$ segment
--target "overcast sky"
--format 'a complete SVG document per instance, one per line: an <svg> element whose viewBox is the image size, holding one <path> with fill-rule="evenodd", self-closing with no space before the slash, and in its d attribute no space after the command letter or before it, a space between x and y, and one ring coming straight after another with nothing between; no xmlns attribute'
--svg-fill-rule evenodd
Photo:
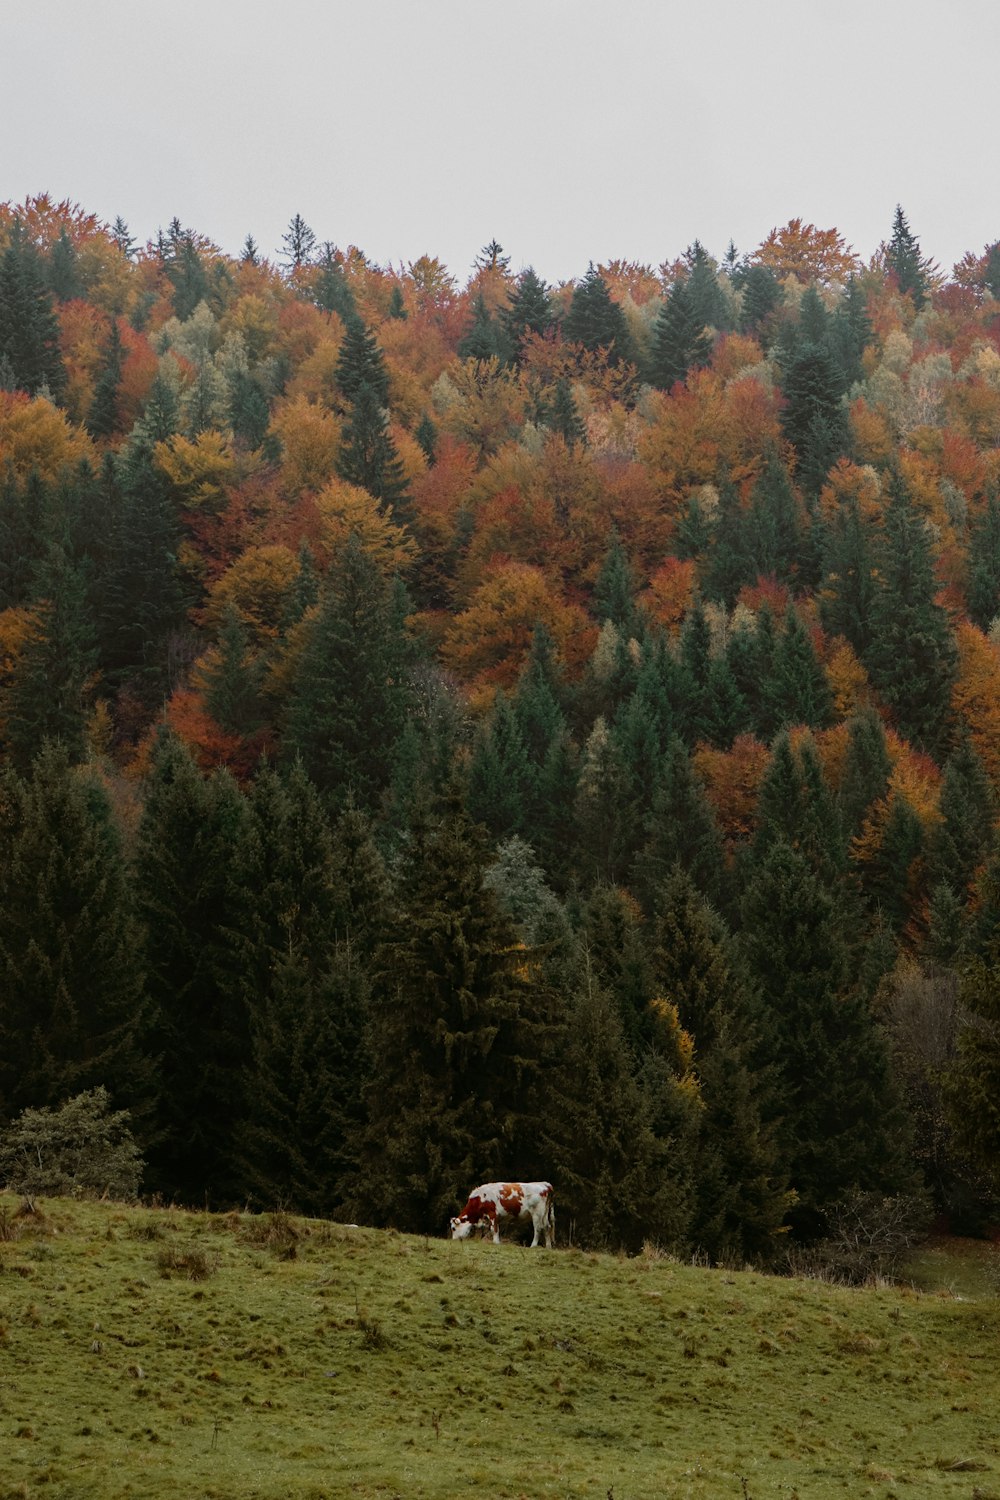
<svg viewBox="0 0 1000 1500"><path fill-rule="evenodd" d="M495 236L518 268L531 263L549 282L580 277L590 261L675 259L696 236L718 256L731 239L745 252L793 216L839 231L867 259L887 235L898 200L924 250L948 269L964 252L1000 238L997 161L999 0L866 0L617 0L325 0L1 0L0 201L47 191L111 220L120 213L142 241L175 216L235 254L249 231L272 257L290 217L299 211L321 239L359 247L383 265L436 254L463 283L478 249Z"/></svg>

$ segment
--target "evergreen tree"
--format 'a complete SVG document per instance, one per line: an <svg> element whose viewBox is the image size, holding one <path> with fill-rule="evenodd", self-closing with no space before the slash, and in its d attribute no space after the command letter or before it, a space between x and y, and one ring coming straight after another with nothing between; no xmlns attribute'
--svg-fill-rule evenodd
<svg viewBox="0 0 1000 1500"><path fill-rule="evenodd" d="M209 299L210 287L208 275L192 231L188 230L173 238L170 254L165 265L165 270L174 290L172 300L174 315L182 322L190 318L200 303Z"/></svg>
<svg viewBox="0 0 1000 1500"><path fill-rule="evenodd" d="M670 390L674 384L685 380L690 369L703 367L709 363L712 353L712 339L703 321L699 321L700 308L695 299L690 275L676 281L664 301L653 330L653 343L648 372L651 383L663 390Z"/></svg>
<svg viewBox="0 0 1000 1500"><path fill-rule="evenodd" d="M599 623L610 620L627 636L634 633L636 616L634 601L637 585L634 573L616 528L614 527L606 554L594 586L593 611Z"/></svg>
<svg viewBox="0 0 1000 1500"><path fill-rule="evenodd" d="M878 910L888 931L899 936L908 921L916 899L915 885L924 839L921 823L906 798L895 792L891 799L880 846L861 870L862 887L871 905Z"/></svg>
<svg viewBox="0 0 1000 1500"><path fill-rule="evenodd" d="M342 260L331 243L325 242L322 248L317 274L312 286L313 297L317 306L327 313L336 313L345 324L345 333L349 332L353 324L360 321L353 292L345 274ZM394 289L394 296L399 297L399 289L397 285ZM390 309L390 317L400 315Z"/></svg>
<svg viewBox="0 0 1000 1500"><path fill-rule="evenodd" d="M571 1223L574 1240L596 1248L638 1250L647 1238L665 1245L682 1243L688 1223L676 1186L684 1165L667 1140L658 1137L653 1128L654 1107L648 1093L640 1087L615 1003L588 974L569 1011L566 1038L553 1070L547 1076L552 1107L547 1111L542 1137L553 1178L558 1182L561 1221Z"/></svg>
<svg viewBox="0 0 1000 1500"><path fill-rule="evenodd" d="M835 312L830 330L830 346L840 366L845 390L864 377L862 355L875 336L867 308L867 295L858 278L851 274L846 284L842 298Z"/></svg>
<svg viewBox="0 0 1000 1500"><path fill-rule="evenodd" d="M376 966L368 1046L367 1121L360 1145L359 1201L376 1222L422 1232L438 1232L473 1183L501 1175L528 1178L539 1174L538 998L518 970L523 968L512 925L501 914L493 892L484 886L485 852L476 829L451 797L434 823L415 826L400 887L406 902L390 929Z"/></svg>
<svg viewBox="0 0 1000 1500"><path fill-rule="evenodd" d="M500 319L514 362L520 364L525 340L532 334L543 335L553 327L554 319L548 290L543 280L537 276L532 267L528 267L518 278L507 307L501 312Z"/></svg>
<svg viewBox="0 0 1000 1500"><path fill-rule="evenodd" d="M95 775L72 769L64 747L44 743L23 781L9 773L0 785L0 1088L0 1119L9 1119L27 1107L55 1107L82 1090L105 1086L119 1107L130 1108L140 1137L147 1133L156 1088L150 1049L150 1012L144 992L141 952L119 834L103 785Z"/></svg>
<svg viewBox="0 0 1000 1500"><path fill-rule="evenodd" d="M51 295L44 283L38 253L15 221L14 229L0 258L0 360L5 360L16 388L37 396L44 388L55 401L60 398L65 387L66 377L59 345L59 325L53 308Z"/></svg>
<svg viewBox="0 0 1000 1500"><path fill-rule="evenodd" d="M968 898L976 875L987 862L996 845L997 800L981 760L968 736L962 735L945 764L939 807L942 821L936 826L931 836L927 853L929 879L934 884L943 881L963 904Z"/></svg>
<svg viewBox="0 0 1000 1500"><path fill-rule="evenodd" d="M261 663L251 657L246 633L241 617L233 604L228 602L224 610L216 658L203 671L206 707L216 723L229 733L245 736L259 728L263 720L263 708L260 695L263 674Z"/></svg>
<svg viewBox="0 0 1000 1500"><path fill-rule="evenodd" d="M388 309L388 316L395 320L405 321L408 316L401 288L398 283L393 286Z"/></svg>
<svg viewBox="0 0 1000 1500"><path fill-rule="evenodd" d="M756 264L747 268L739 281L742 293L741 326L744 331L752 334L767 345L771 322L783 299L782 288L772 270L767 266Z"/></svg>
<svg viewBox="0 0 1000 1500"><path fill-rule="evenodd" d="M868 707L856 714L848 723L849 738L838 800L843 827L848 838L858 835L872 806L887 795L891 767L882 723L874 709Z"/></svg>
<svg viewBox="0 0 1000 1500"><path fill-rule="evenodd" d="M386 414L374 389L364 383L359 390L344 428L343 441L337 465L338 473L350 482L364 488L378 501L381 508L399 508L407 499L407 482L393 441L387 427Z"/></svg>
<svg viewBox="0 0 1000 1500"><path fill-rule="evenodd" d="M39 570L37 585L39 596L35 625L20 655L8 693L6 740L15 764L25 771L41 743L49 738L61 741L72 761L81 760L85 749L85 731L96 656L94 623L88 607L85 573L67 555L62 545L52 544Z"/></svg>
<svg viewBox="0 0 1000 1500"><path fill-rule="evenodd" d="M495 357L503 364L507 362L511 350L502 326L489 310L481 291L474 300L470 325L458 343L457 352L460 358L485 361Z"/></svg>
<svg viewBox="0 0 1000 1500"><path fill-rule="evenodd" d="M785 436L793 445L798 456L800 478L812 494L818 492L831 466L846 448L848 435L842 400L844 388L842 375L833 357L824 347L806 343L792 359L784 375L783 387L786 403L782 416L782 425Z"/></svg>
<svg viewBox="0 0 1000 1500"><path fill-rule="evenodd" d="M498 692L489 721L477 738L470 763L468 805L471 817L487 827L494 836L505 837L517 832L526 833L530 830L530 811L537 783L537 767L533 767L518 725L517 717L505 694Z"/></svg>
<svg viewBox="0 0 1000 1500"><path fill-rule="evenodd" d="M912 1187L912 1173L907 1164L907 1129L891 1078L886 1045L863 1000L850 989L848 953L839 931L833 902L801 856L780 840L773 845L745 893L742 908L742 945L751 977L761 995L760 1058L775 1070L771 1109L787 1179L799 1197L789 1217L797 1233L808 1239L824 1231L826 1211L847 1192L856 1189L894 1194Z"/></svg>
<svg viewBox="0 0 1000 1500"><path fill-rule="evenodd" d="M57 301L64 302L83 296L83 287L79 273L78 254L75 246L65 226L49 252L47 281L50 290Z"/></svg>
<svg viewBox="0 0 1000 1500"><path fill-rule="evenodd" d="M240 1125L245 1116L246 1071L250 1063L249 1019L240 974L238 935L245 923L246 890L239 879L246 828L246 807L228 772L204 781L183 745L164 733L157 744L136 846L136 885L139 913L146 931L145 959L148 989L159 1019L155 1037L161 1093L158 1138L149 1154L149 1188L186 1204L226 1205L243 1199L245 1183L240 1165Z"/></svg>
<svg viewBox="0 0 1000 1500"><path fill-rule="evenodd" d="M856 497L851 497L839 509L826 530L823 564L823 581L819 596L820 619L828 633L843 635L858 654L864 656L869 649L876 594L875 572L868 527L862 517Z"/></svg>
<svg viewBox="0 0 1000 1500"><path fill-rule="evenodd" d="M648 910L656 899L656 895L675 867L679 867L704 897L719 904L725 903L726 877L722 840L714 814L685 747L677 736L672 736L659 771L647 825L647 841L637 861L635 875L637 887ZM690 1024L682 1013L683 1024Z"/></svg>
<svg viewBox="0 0 1000 1500"><path fill-rule="evenodd" d="M986 632L1000 615L1000 501L994 493L988 497L986 506L972 526L969 540L967 602L969 616L980 629Z"/></svg>
<svg viewBox="0 0 1000 1500"><path fill-rule="evenodd" d="M956 1055L945 1078L945 1098L958 1148L965 1151L984 1176L994 1193L999 1186L997 1164L1000 1159L1000 929L994 929L984 953L975 957L965 968L960 989L962 1023L957 1040ZM992 881L987 894L994 911L1000 906L1000 888Z"/></svg>
<svg viewBox="0 0 1000 1500"><path fill-rule="evenodd" d="M911 230L901 206L897 205L893 221L891 237L885 248L885 262L887 271L893 275L901 292L911 296L915 310L919 311L927 300L929 262L921 254L919 242Z"/></svg>
<svg viewBox="0 0 1000 1500"><path fill-rule="evenodd" d="M587 429L579 415L570 382L566 377L560 377L556 383L554 396L548 414L548 423L552 430L562 436L567 446L571 450L578 444L586 444Z"/></svg>
<svg viewBox="0 0 1000 1500"><path fill-rule="evenodd" d="M801 584L806 565L806 551L803 521L787 469L775 455L771 455L763 472L753 489L747 537L754 570L763 577L771 576L785 584Z"/></svg>
<svg viewBox="0 0 1000 1500"><path fill-rule="evenodd" d="M596 268L591 264L585 277L576 285L563 326L564 336L568 341L581 344L585 350L592 351L602 348L607 350L609 363L614 366L627 362L634 362L635 356L630 333L621 307L612 298L607 285Z"/></svg>
<svg viewBox="0 0 1000 1500"><path fill-rule="evenodd" d="M420 421L414 431L414 437L421 448L429 465L433 465L436 459L436 454L438 433L437 428L428 413L424 412Z"/></svg>
<svg viewBox="0 0 1000 1500"><path fill-rule="evenodd" d="M347 318L335 372L336 382L346 399L354 404L358 401L365 386L374 394L380 407L387 407L389 399L389 382L384 356L372 333L357 314Z"/></svg>
<svg viewBox="0 0 1000 1500"><path fill-rule="evenodd" d="M49 490L35 469L21 482L11 467L0 481L0 608L5 609L31 603L36 597L39 578L44 571L43 562L48 550L50 530L49 515L50 499Z"/></svg>
<svg viewBox="0 0 1000 1500"><path fill-rule="evenodd" d="M956 668L957 653L944 609L937 603L929 539L923 518L917 513L903 484L897 480L892 485L891 498L885 514L885 540L880 566L880 586L873 613L872 638L866 660L874 685L892 714L900 733L921 749L941 757L950 737L951 694Z"/></svg>
<svg viewBox="0 0 1000 1500"><path fill-rule="evenodd" d="M121 383L124 354L117 317L111 317L108 341L105 347L102 366L94 387L94 393L87 417L87 427L92 436L99 439L110 437L117 431L119 422L118 395Z"/></svg>
<svg viewBox="0 0 1000 1500"><path fill-rule="evenodd" d="M134 256L136 249L136 243L125 220L119 215L114 220L111 231L112 239L127 260L131 260Z"/></svg>
<svg viewBox="0 0 1000 1500"><path fill-rule="evenodd" d="M292 686L285 741L288 757L299 756L312 781L340 807L352 792L360 808L372 810L390 782L396 744L407 712L408 690L405 678L405 643L394 613L390 589L356 537L352 536L330 567L318 612L307 635Z"/></svg>
<svg viewBox="0 0 1000 1500"><path fill-rule="evenodd" d="M717 275L715 262L697 239L684 254L689 267L687 280L690 298L697 325L725 332L730 326L727 304Z"/></svg>
<svg viewBox="0 0 1000 1500"><path fill-rule="evenodd" d="M737 490L730 482L724 482L720 487L718 510L713 529L712 544L703 576L703 587L707 598L719 601L732 608L742 587L755 581L754 539Z"/></svg>
<svg viewBox="0 0 1000 1500"><path fill-rule="evenodd" d="M778 640L771 677L768 687L772 710L778 725L804 724L811 728L825 728L833 721L833 701L827 678L810 639L796 611L790 604L786 613L783 630Z"/></svg>
<svg viewBox="0 0 1000 1500"><path fill-rule="evenodd" d="M281 241L280 262L288 274L293 275L311 261L316 245L316 235L299 213L295 213Z"/></svg>
<svg viewBox="0 0 1000 1500"><path fill-rule="evenodd" d="M260 254L259 247L252 234L248 233L242 246L239 263L256 267L260 265Z"/></svg>

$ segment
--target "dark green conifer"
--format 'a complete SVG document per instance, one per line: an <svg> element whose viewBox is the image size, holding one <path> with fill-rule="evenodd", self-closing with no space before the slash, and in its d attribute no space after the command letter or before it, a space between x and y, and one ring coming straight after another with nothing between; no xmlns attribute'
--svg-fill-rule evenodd
<svg viewBox="0 0 1000 1500"><path fill-rule="evenodd" d="M436 459L438 432L437 428L428 413L424 412L420 421L414 431L414 437L421 448L429 464L433 465Z"/></svg>
<svg viewBox="0 0 1000 1500"><path fill-rule="evenodd" d="M677 736L672 736L660 767L647 826L647 841L637 861L635 875L636 884L648 910L675 867L680 868L706 898L718 904L724 902L726 881L722 841L714 814L684 744Z"/></svg>
<svg viewBox="0 0 1000 1500"><path fill-rule="evenodd" d="M300 757L308 774L337 807L344 805L350 793L363 810L373 810L390 781L396 744L405 720L409 698L405 672L406 645L394 613L391 591L371 559L353 535L330 567L318 611L305 640L288 707L285 745L289 760Z"/></svg>
<svg viewBox="0 0 1000 1500"><path fill-rule="evenodd" d="M648 372L651 383L663 390L670 390L676 383L685 381L689 370L706 366L712 355L712 338L700 316L700 305L696 303L689 275L675 281L664 301L653 330L653 343Z"/></svg>
<svg viewBox="0 0 1000 1500"><path fill-rule="evenodd" d="M336 382L348 402L357 403L363 387L367 387L376 397L380 407L387 407L389 398L389 382L384 356L373 335L360 317L355 314L347 317L335 373Z"/></svg>
<svg viewBox="0 0 1000 1500"><path fill-rule="evenodd" d="M474 747L469 769L468 805L471 816L500 838L530 831L530 812L537 783L537 767L532 765L513 709L505 694L498 692L488 724L480 732Z"/></svg>
<svg viewBox="0 0 1000 1500"><path fill-rule="evenodd" d="M897 204L893 221L892 233L885 250L885 262L887 271L894 277L900 291L911 296L915 310L919 311L927 300L929 261L922 256L918 240L911 230L901 206Z"/></svg>
<svg viewBox="0 0 1000 1500"><path fill-rule="evenodd" d="M37 396L44 388L57 402L65 389L66 377L59 344L59 328L50 293L45 284L37 252L15 220L14 229L0 258L0 359L4 360L14 381L13 387Z"/></svg>
<svg viewBox="0 0 1000 1500"><path fill-rule="evenodd" d="M94 394L87 416L87 427L92 436L99 439L113 436L119 425L118 393L121 383L124 354L117 317L111 317L108 340L103 353L102 365L94 387Z"/></svg>
<svg viewBox="0 0 1000 1500"><path fill-rule="evenodd" d="M778 725L804 724L811 728L825 728L833 721L833 701L827 678L810 639L795 609L790 605L786 612L783 630L778 640L768 689L772 709Z"/></svg>
<svg viewBox="0 0 1000 1500"><path fill-rule="evenodd" d="M64 225L49 254L47 282L50 290L57 301L64 302L83 296L83 287L79 272L78 254L75 246Z"/></svg>
<svg viewBox="0 0 1000 1500"><path fill-rule="evenodd" d="M544 335L555 324L548 290L543 280L537 276L532 267L528 267L518 278L507 308L502 311L500 317L514 363L519 365L525 340L533 334Z"/></svg>
<svg viewBox="0 0 1000 1500"><path fill-rule="evenodd" d="M887 794L891 767L882 722L874 709L868 707L855 714L848 723L849 738L843 773L837 799L846 836L850 838L860 834L866 816L874 804Z"/></svg>
<svg viewBox="0 0 1000 1500"><path fill-rule="evenodd" d="M985 507L971 528L969 542L968 581L966 593L969 616L980 629L987 631L1000 615L1000 501L995 494L990 494Z"/></svg>
<svg viewBox="0 0 1000 1500"><path fill-rule="evenodd" d="M148 990L159 1020L155 1037L161 1092L158 1140L149 1153L149 1189L187 1204L223 1206L243 1200L244 1183L239 1162L239 1128L245 1116L245 1083L250 1060L249 1018L241 975L238 935L245 925L245 904L251 895L239 881L248 820L243 799L227 772L204 781L183 745L164 733L156 746L136 850L136 884L139 914L146 932L145 960Z"/></svg>
<svg viewBox="0 0 1000 1500"><path fill-rule="evenodd" d="M457 352L460 358L484 361L495 357L502 363L506 362L510 349L502 327L489 310L482 292L479 292L473 302L470 325L457 345Z"/></svg>
<svg viewBox="0 0 1000 1500"><path fill-rule="evenodd" d="M548 423L552 430L562 436L568 447L572 450L578 443L582 444L586 442L587 432L586 427L579 415L569 380L564 375L556 382L554 395L548 413Z"/></svg>
<svg viewBox="0 0 1000 1500"><path fill-rule="evenodd" d="M375 391L369 385L361 385L344 429L342 446L337 464L338 473L350 482L366 489L378 502L382 509L399 508L405 503L408 491L407 483L395 445L388 430L386 413Z"/></svg>
<svg viewBox="0 0 1000 1500"><path fill-rule="evenodd" d="M117 1107L132 1109L137 1134L146 1138L156 1095L150 1040L151 1015L144 990L141 948L119 834L102 781L95 775L71 767L65 748L50 742L43 744L23 781L10 773L0 785L0 1086L0 1119L8 1120L26 1107L55 1107L82 1090L105 1085Z"/></svg>
<svg viewBox="0 0 1000 1500"><path fill-rule="evenodd" d="M588 352L602 348L607 350L609 363L615 366L625 362L634 362L635 356L631 337L621 306L612 299L607 285L596 268L591 264L585 277L575 287L570 306L563 324L564 337L567 341L581 344Z"/></svg>
<svg viewBox="0 0 1000 1500"><path fill-rule="evenodd" d="M860 655L866 654L871 644L871 633L876 594L876 580L868 526L862 517L856 497L850 497L838 510L833 520L826 528L824 539L823 580L819 598L820 616L825 629L832 634L842 634Z"/></svg>
<svg viewBox="0 0 1000 1500"><path fill-rule="evenodd" d="M260 693L263 675L261 663L252 656L243 622L234 605L230 601L225 608L219 635L217 659L206 667L203 674L206 706L218 725L230 733L245 736L251 734L260 727L264 716Z"/></svg>
<svg viewBox="0 0 1000 1500"><path fill-rule="evenodd" d="M880 584L873 611L871 643L865 660L874 683L902 735L924 751L942 756L951 734L951 695L958 656L945 611L937 602L930 543L924 518L917 512L904 485L897 479L892 484L890 501L885 514L885 538L880 564Z"/></svg>

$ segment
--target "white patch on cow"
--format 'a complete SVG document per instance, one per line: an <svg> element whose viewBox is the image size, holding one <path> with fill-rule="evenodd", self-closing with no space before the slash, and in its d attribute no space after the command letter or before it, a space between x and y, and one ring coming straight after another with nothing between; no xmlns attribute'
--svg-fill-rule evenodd
<svg viewBox="0 0 1000 1500"><path fill-rule="evenodd" d="M542 1235L548 1248L554 1244L554 1213L552 1184L545 1182L494 1182L481 1185L473 1190L462 1213L449 1221L452 1239L465 1239L477 1225L489 1230L495 1243L500 1244L500 1221L507 1219L516 1222L530 1221L533 1229L532 1247L537 1246Z"/></svg>

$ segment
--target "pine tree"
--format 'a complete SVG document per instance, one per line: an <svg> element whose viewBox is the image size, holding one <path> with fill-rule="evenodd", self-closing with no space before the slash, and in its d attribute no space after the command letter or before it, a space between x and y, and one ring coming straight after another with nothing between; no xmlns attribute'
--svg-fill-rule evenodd
<svg viewBox="0 0 1000 1500"><path fill-rule="evenodd" d="M997 1188L997 1164L1000 1159L1000 978L1000 929L995 929L983 954L976 957L965 967L960 992L963 1021L957 1040L956 1055L945 1080L945 1098L958 1147L964 1150L985 1176L992 1190ZM995 912L1000 906L1000 888L993 881L986 895Z"/></svg>
<svg viewBox="0 0 1000 1500"><path fill-rule="evenodd" d="M111 231L112 239L126 259L131 260L135 254L136 243L125 220L119 215L114 220Z"/></svg>
<svg viewBox="0 0 1000 1500"><path fill-rule="evenodd" d="M997 799L981 760L968 736L962 735L945 764L939 806L942 821L934 828L927 852L929 878L932 884L944 882L963 903L968 900L975 876L987 862L996 845Z"/></svg>
<svg viewBox="0 0 1000 1500"><path fill-rule="evenodd" d="M248 233L242 246L239 263L256 267L260 264L260 254L259 247L252 234Z"/></svg>
<svg viewBox="0 0 1000 1500"><path fill-rule="evenodd" d="M340 807L352 792L361 809L372 810L389 784L396 744L407 712L408 690L405 678L405 644L394 614L391 590L354 535L330 567L317 614L307 636L293 682L288 710L285 744L289 759L299 756L312 781Z"/></svg>
<svg viewBox="0 0 1000 1500"><path fill-rule="evenodd" d="M331 242L325 242L322 247L317 274L312 284L312 292L315 303L324 312L337 314L345 324L345 331L349 330L353 323L360 321L353 292L345 274L342 259ZM399 289L397 285L394 289L395 296L399 296ZM390 309L390 317L400 315Z"/></svg>
<svg viewBox="0 0 1000 1500"><path fill-rule="evenodd" d="M719 601L732 608L742 587L755 581L756 571L753 552L755 542L736 487L727 481L720 485L718 509L713 531L711 547L703 576L704 593L707 598Z"/></svg>
<svg viewBox="0 0 1000 1500"><path fill-rule="evenodd" d="M741 277L742 305L740 323L742 329L762 340L766 347L769 340L770 324L783 299L782 289L776 277L769 267L756 264L749 267Z"/></svg>
<svg viewBox="0 0 1000 1500"><path fill-rule="evenodd" d="M848 435L842 400L844 388L842 375L833 357L825 348L806 343L792 359L784 375L783 387L786 403L782 416L782 425L785 436L794 446L798 457L800 478L811 493L818 493L829 469L846 448Z"/></svg>
<svg viewBox="0 0 1000 1500"><path fill-rule="evenodd" d="M204 781L183 745L164 733L157 744L136 848L136 885L139 913L146 931L145 959L148 989L159 1019L155 1038L161 1089L158 1140L149 1153L149 1189L188 1204L225 1205L242 1199L245 1186L239 1162L239 1127L245 1116L245 1082L250 1060L249 1019L240 974L238 934L244 926L247 891L238 883L246 828L246 806L227 772Z"/></svg>
<svg viewBox="0 0 1000 1500"><path fill-rule="evenodd" d="M874 334L867 307L867 294L856 276L851 275L846 283L842 298L835 312L830 330L830 346L840 366L845 389L864 378L862 359L865 350L872 341Z"/></svg>
<svg viewBox="0 0 1000 1500"><path fill-rule="evenodd" d="M225 607L219 637L217 658L203 670L206 706L216 723L229 733L246 736L260 727L264 716L260 693L263 673L261 664L251 656L247 637L241 617L230 601Z"/></svg>
<svg viewBox="0 0 1000 1500"><path fill-rule="evenodd" d="M131 1109L139 1138L146 1137L157 1087L151 1057L151 1015L144 991L140 937L136 925L120 836L100 778L71 767L65 749L50 742L42 746L23 781L9 773L0 787L0 1081L0 1119L8 1119L27 1107L53 1107L79 1091L105 1085L117 1106Z"/></svg>
<svg viewBox="0 0 1000 1500"><path fill-rule="evenodd" d="M636 616L634 599L637 589L637 582L617 529L613 529L609 545L594 586L593 612L600 624L609 619L627 636L634 633Z"/></svg>
<svg viewBox="0 0 1000 1500"><path fill-rule="evenodd" d="M753 488L747 534L754 571L763 577L771 576L785 584L801 584L806 565L806 550L803 519L786 467L776 456L770 455L762 475Z"/></svg>
<svg viewBox="0 0 1000 1500"><path fill-rule="evenodd" d="M49 288L55 298L61 303L83 296L83 287L79 272L79 257L75 246L64 225L49 254L47 279Z"/></svg>
<svg viewBox="0 0 1000 1500"><path fill-rule="evenodd" d="M862 888L870 903L879 913L888 930L898 936L905 927L916 901L915 881L919 871L919 860L924 844L924 835L919 819L907 800L897 792L891 798L880 845L873 856L861 870Z"/></svg>
<svg viewBox="0 0 1000 1500"><path fill-rule="evenodd" d="M429 465L433 465L436 459L438 432L437 428L428 413L424 412L414 431L414 437L421 448Z"/></svg>
<svg viewBox="0 0 1000 1500"><path fill-rule="evenodd" d="M530 832L530 812L537 784L537 767L532 766L515 714L506 696L499 691L488 723L478 734L470 762L468 804L471 817L486 827L494 836L503 838L518 832Z"/></svg>
<svg viewBox="0 0 1000 1500"><path fill-rule="evenodd" d="M951 694L956 668L957 652L944 609L936 601L929 536L922 517L918 514L903 483L895 479L885 517L885 540L880 566L881 584L873 609L872 638L866 660L874 685L892 714L900 733L922 750L941 757L951 733Z"/></svg>
<svg viewBox="0 0 1000 1500"><path fill-rule="evenodd" d="M689 267L687 280L691 302L697 324L725 332L730 326L727 304L717 274L715 262L697 239L684 254Z"/></svg>

